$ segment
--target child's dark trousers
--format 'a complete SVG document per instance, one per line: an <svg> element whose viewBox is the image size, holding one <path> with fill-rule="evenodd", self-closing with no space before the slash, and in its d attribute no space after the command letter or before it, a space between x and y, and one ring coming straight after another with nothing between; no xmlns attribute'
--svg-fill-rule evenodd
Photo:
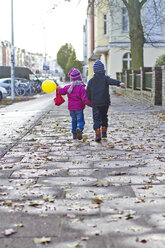
<svg viewBox="0 0 165 248"><path fill-rule="evenodd" d="M108 113L107 115L109 107L110 106L94 106L92 107L93 117L93 129L96 130L102 126L104 127L108 127Z"/></svg>

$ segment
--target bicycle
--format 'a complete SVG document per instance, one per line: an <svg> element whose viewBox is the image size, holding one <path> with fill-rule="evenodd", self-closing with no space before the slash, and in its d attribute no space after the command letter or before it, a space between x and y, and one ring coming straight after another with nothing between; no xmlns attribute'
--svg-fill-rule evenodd
<svg viewBox="0 0 165 248"><path fill-rule="evenodd" d="M15 83L15 93L16 95L22 97L20 96L25 96L26 92L26 85L25 84L18 81L18 82Z"/></svg>

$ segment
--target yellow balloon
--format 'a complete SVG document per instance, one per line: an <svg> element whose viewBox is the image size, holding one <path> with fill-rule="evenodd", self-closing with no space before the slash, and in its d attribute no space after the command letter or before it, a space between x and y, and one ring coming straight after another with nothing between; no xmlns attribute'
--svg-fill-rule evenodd
<svg viewBox="0 0 165 248"><path fill-rule="evenodd" d="M51 93L55 91L57 87L55 82L54 82L51 80L45 80L42 84L42 90L47 93Z"/></svg>

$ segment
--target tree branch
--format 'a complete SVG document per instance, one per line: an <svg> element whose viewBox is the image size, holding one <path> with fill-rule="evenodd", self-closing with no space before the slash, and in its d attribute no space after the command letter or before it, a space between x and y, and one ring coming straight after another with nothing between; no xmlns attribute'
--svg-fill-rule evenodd
<svg viewBox="0 0 165 248"><path fill-rule="evenodd" d="M146 0L142 0L140 3L140 7L141 7L148 1Z"/></svg>
<svg viewBox="0 0 165 248"><path fill-rule="evenodd" d="M129 4L128 4L127 0L122 0L124 4L127 8L129 8Z"/></svg>

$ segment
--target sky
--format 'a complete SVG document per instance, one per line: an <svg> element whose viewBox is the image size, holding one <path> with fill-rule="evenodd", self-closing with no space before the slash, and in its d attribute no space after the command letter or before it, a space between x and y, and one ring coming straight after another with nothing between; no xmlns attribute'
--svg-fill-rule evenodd
<svg viewBox="0 0 165 248"><path fill-rule="evenodd" d="M23 49L25 49L30 52L46 53L51 56L55 58L61 46L65 45L67 43L71 43L73 47L76 51L77 58L82 61L83 57L83 25L85 24L85 20L87 16L87 6L88 0L71 0L71 2L67 2L63 3L63 0L13 0L13 12L14 16L13 20L14 26L14 46ZM11 42L11 0L0 0L0 40L2 41L6 40Z"/></svg>

